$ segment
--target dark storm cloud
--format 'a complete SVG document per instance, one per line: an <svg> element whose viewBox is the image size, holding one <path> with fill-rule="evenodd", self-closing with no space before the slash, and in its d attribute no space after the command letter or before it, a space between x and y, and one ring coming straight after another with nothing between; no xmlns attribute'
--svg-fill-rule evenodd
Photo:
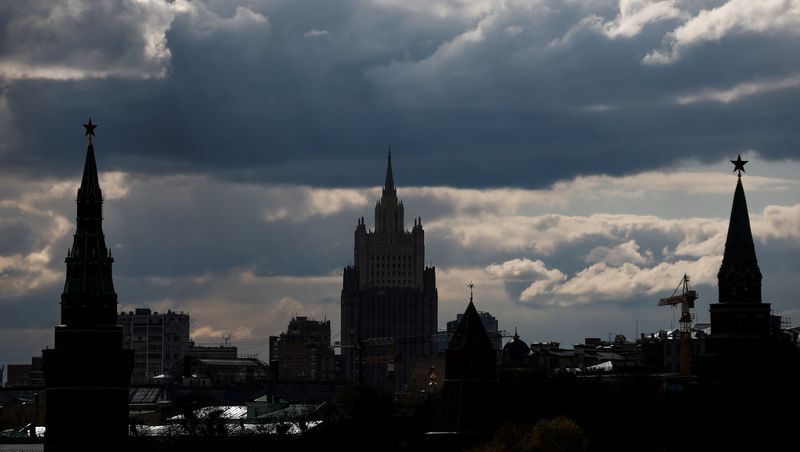
<svg viewBox="0 0 800 452"><path fill-rule="evenodd" d="M101 124L97 138L104 146L106 168L151 173L209 172L218 178L357 187L375 183L372 172L390 142L398 152L398 168L407 172L406 183L464 186L540 186L579 174L620 174L661 167L690 155L706 161L755 147L767 158L795 157L800 141L794 129L800 92L792 88L746 96L729 103L707 102L679 105L675 99L710 89L727 89L746 82L789 77L800 72L800 61L793 57L797 41L792 33L732 33L723 40L689 44L671 64L644 64L647 53L665 49L664 37L698 11L671 7L632 32L615 1L588 6L545 2L530 5L488 2L456 7L449 3L248 2L239 7L227 2L182 2L145 10L154 18L147 27L98 28L95 41L64 42L98 56L97 66L117 67L111 54L133 55L162 31L165 39L162 55L132 59L128 64L150 78L115 75L70 80L5 80L13 141L1 157L5 164L26 171L62 172L67 161L73 161L80 121L91 115ZM122 2L117 10L100 9L84 20L114 13L138 18ZM5 44L23 48L44 40L35 33L22 42ZM90 70L78 55L63 64ZM19 61L16 47L3 60Z"/></svg>
<svg viewBox="0 0 800 452"><path fill-rule="evenodd" d="M164 64L170 56L159 31L169 26L172 14L166 4L158 2L147 3L118 0L99 2L55 2L44 0L31 0L23 3L3 2L0 11L0 70L7 78L35 78L66 79L113 76L132 77L160 76L165 70Z"/></svg>

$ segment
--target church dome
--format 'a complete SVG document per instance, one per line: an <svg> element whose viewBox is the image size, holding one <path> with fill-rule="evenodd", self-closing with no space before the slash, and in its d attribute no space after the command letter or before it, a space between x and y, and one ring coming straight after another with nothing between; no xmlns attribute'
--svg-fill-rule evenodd
<svg viewBox="0 0 800 452"><path fill-rule="evenodd" d="M512 340L503 346L503 353L507 358L516 362L521 362L530 356L530 349L529 345L520 339L515 329L515 334Z"/></svg>

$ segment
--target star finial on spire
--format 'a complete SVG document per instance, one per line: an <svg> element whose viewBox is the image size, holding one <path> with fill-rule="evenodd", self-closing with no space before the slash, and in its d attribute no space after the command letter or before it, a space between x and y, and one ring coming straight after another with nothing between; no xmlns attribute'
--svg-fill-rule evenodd
<svg viewBox="0 0 800 452"><path fill-rule="evenodd" d="M94 129L98 126L95 124L93 124L91 118L90 118L88 122L89 123L83 124L83 126L86 130L86 131L85 135L90 136L94 136Z"/></svg>
<svg viewBox="0 0 800 452"><path fill-rule="evenodd" d="M91 118L90 118L88 122L88 123L82 125L85 129L85 135L90 137L89 138L89 142L91 143L94 135L94 129L98 126L95 124L93 124Z"/></svg>
<svg viewBox="0 0 800 452"><path fill-rule="evenodd" d="M737 160L731 160L730 162L735 165L734 172L738 172L738 176L741 177L742 172L745 172L744 165L749 162L741 159L741 155L738 155Z"/></svg>
<svg viewBox="0 0 800 452"><path fill-rule="evenodd" d="M473 293L474 285L472 281L468 284L468 286L470 290L470 301L472 304L473 300Z"/></svg>

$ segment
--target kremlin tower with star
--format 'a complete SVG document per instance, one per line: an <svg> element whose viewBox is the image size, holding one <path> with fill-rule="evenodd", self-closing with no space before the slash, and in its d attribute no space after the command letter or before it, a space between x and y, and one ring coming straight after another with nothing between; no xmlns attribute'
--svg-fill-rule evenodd
<svg viewBox="0 0 800 452"><path fill-rule="evenodd" d="M102 192L100 187L93 143L95 124L90 120L85 126L88 145L82 179L77 194L77 225L72 246L66 256L66 278L61 299L61 322L55 329L54 348L43 350L43 364L47 394L45 451L75 450L113 450L126 441L128 433L128 403L130 380L133 367L133 350L122 350L122 330L117 321L117 298L112 277L112 256L106 245L102 225Z"/></svg>

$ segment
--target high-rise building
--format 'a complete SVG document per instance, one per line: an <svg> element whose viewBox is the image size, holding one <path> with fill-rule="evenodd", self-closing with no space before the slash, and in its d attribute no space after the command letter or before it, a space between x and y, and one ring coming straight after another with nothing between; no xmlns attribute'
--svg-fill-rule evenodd
<svg viewBox="0 0 800 452"><path fill-rule="evenodd" d="M436 332L438 299L436 285L435 268L425 266L424 232L421 217L415 218L411 231L405 230L403 202L398 199L393 177L390 150L382 195L375 207L375 230L368 230L363 217L359 219L355 232L354 264L344 269L341 303L341 321L342 353L345 358L345 373L348 380L383 386L394 386L395 390L405 390L413 361L433 356L434 351L433 336Z"/></svg>
<svg viewBox="0 0 800 452"><path fill-rule="evenodd" d="M330 320L320 321L312 320L302 316L298 316L290 320L287 331L279 336L270 336L269 341L269 348L270 364L274 377L280 381L314 381L321 382L334 380L336 369L334 358L334 353L330 340Z"/></svg>
<svg viewBox="0 0 800 452"><path fill-rule="evenodd" d="M147 308L138 308L131 312L121 312L118 317L119 324L123 327L123 348L134 351L134 367L132 379L132 384L145 384L150 382L153 377L164 374L180 375L183 359L189 347L190 315L169 310L165 313L152 312Z"/></svg>
<svg viewBox="0 0 800 452"><path fill-rule="evenodd" d="M126 441L128 432L128 400L131 374L133 366L133 351L122 349L122 329L117 322L117 298L112 279L112 256L106 245L102 225L102 198L93 146L94 124L90 121L85 124L88 146L81 184L77 194L77 226L72 247L66 257L66 279L61 299L61 322L55 329L54 348L43 350L43 366L47 393L45 450L114 450ZM91 419L91 434L86 431L86 421Z"/></svg>

